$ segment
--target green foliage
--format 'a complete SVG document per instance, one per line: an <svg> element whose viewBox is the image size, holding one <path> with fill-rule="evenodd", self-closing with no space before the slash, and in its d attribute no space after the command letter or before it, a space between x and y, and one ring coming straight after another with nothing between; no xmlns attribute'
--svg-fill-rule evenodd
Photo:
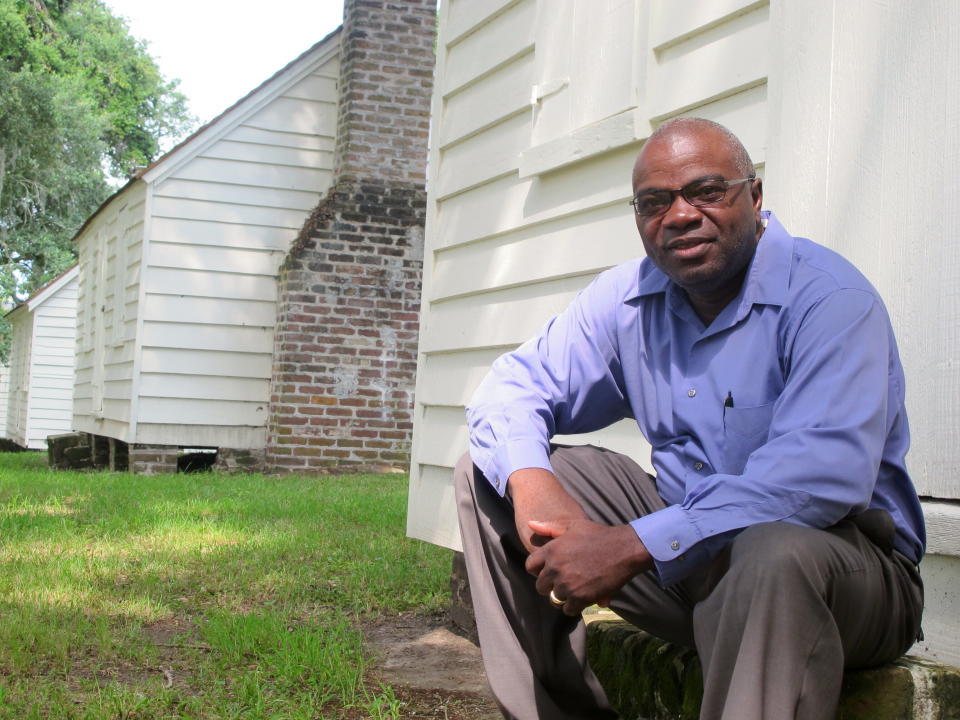
<svg viewBox="0 0 960 720"><path fill-rule="evenodd" d="M0 304L8 306L21 300L73 263L76 257L70 240L83 222L111 192L109 177L124 178L159 155L161 143L182 136L193 122L175 82L165 81L143 43L130 35L124 21L116 17L98 0L0 0ZM0 359L4 358L6 345L0 342Z"/></svg>

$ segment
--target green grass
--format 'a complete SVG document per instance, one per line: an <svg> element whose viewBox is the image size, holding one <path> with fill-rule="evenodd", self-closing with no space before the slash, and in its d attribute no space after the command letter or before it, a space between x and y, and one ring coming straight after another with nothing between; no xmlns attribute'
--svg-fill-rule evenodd
<svg viewBox="0 0 960 720"><path fill-rule="evenodd" d="M410 610L437 612L447 603L450 552L403 537L406 479L398 475L360 475L333 477L194 474L154 476L50 471L42 454L0 454L0 720L35 718L99 719L180 718L396 718L398 704L391 688L372 684L357 624L362 618Z"/></svg>

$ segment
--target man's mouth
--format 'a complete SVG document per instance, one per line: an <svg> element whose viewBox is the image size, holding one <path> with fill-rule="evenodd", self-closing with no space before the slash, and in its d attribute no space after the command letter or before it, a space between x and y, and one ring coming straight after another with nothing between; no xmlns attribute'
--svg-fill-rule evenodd
<svg viewBox="0 0 960 720"><path fill-rule="evenodd" d="M673 240L667 246L667 251L672 255L680 259L695 259L702 255L707 249L709 245L713 240L709 238L688 237Z"/></svg>

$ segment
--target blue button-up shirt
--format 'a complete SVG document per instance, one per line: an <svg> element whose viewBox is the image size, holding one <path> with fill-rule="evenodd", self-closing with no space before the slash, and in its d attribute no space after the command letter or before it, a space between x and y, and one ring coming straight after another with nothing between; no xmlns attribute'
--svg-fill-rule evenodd
<svg viewBox="0 0 960 720"><path fill-rule="evenodd" d="M658 491L668 507L630 523L654 559L662 585L676 583L718 552L739 530L756 523L781 520L821 529L871 507L889 510L897 526L895 548L918 563L926 544L922 512L904 461L909 444L903 372L888 315L877 293L859 271L837 254L806 239L792 237L771 213L764 213L766 226L741 291L708 327L699 319L682 290L647 259L628 262L602 273L534 338L496 361L467 407L472 459L501 495L513 471L533 467L551 470L548 454L551 436L594 431L626 417L633 417L651 446Z"/></svg>

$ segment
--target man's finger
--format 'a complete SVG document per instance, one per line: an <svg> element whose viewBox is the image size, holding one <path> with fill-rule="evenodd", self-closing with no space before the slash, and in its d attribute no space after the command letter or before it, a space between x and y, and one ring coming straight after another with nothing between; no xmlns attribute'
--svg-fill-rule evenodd
<svg viewBox="0 0 960 720"><path fill-rule="evenodd" d="M567 527L561 523L535 520L530 520L527 525L535 534L553 538L559 537L566 531Z"/></svg>
<svg viewBox="0 0 960 720"><path fill-rule="evenodd" d="M534 576L538 576L542 570L545 564L544 554L539 551L535 551L528 556L525 562L525 568L527 572Z"/></svg>

